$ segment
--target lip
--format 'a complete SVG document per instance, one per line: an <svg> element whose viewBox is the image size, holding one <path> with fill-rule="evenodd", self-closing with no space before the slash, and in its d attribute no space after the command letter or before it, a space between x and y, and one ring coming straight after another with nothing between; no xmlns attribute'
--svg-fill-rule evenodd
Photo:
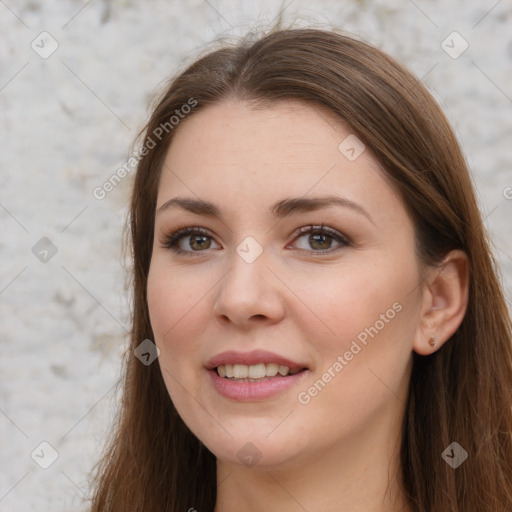
<svg viewBox="0 0 512 512"><path fill-rule="evenodd" d="M255 350L248 352L230 351L226 351L216 355L206 364L206 370L212 370L220 365L232 364L243 364L248 366L263 363L275 363L282 366L287 366L291 369L303 368L307 368L307 365L296 362L269 351L261 350Z"/></svg>
<svg viewBox="0 0 512 512"><path fill-rule="evenodd" d="M293 375L273 377L261 382L254 382L232 381L224 377L220 377L214 369L210 369L208 373L217 392L226 397L238 401L248 402L253 401L261 401L272 397L295 385L309 373L309 370L305 370Z"/></svg>
<svg viewBox="0 0 512 512"><path fill-rule="evenodd" d="M254 350L249 352L227 351L215 356L205 365L213 385L217 392L225 397L238 401L261 401L272 397L295 385L309 373L309 369L306 364L302 364L269 351L261 350ZM218 375L215 369L218 365L235 364L254 365L261 363L273 363L293 369L304 369L304 371L283 377L279 375L260 382L253 382L233 381Z"/></svg>

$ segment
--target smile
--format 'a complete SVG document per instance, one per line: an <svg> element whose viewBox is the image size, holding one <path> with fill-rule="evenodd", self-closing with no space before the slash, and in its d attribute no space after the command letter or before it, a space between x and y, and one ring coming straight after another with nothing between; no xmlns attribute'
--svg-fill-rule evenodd
<svg viewBox="0 0 512 512"><path fill-rule="evenodd" d="M288 375L293 375L300 372L301 368L296 368L291 370L288 366L280 365L276 363L260 363L255 365L233 364L220 365L216 367L217 374L221 377L238 380L242 379L247 382L255 382L274 377L279 374L280 376L284 377Z"/></svg>
<svg viewBox="0 0 512 512"><path fill-rule="evenodd" d="M255 350L244 352L230 350L216 355L207 362L205 366L214 390L225 398L241 402L247 402L262 401L276 396L302 381L311 371L304 361L294 361L281 355L265 350Z"/></svg>

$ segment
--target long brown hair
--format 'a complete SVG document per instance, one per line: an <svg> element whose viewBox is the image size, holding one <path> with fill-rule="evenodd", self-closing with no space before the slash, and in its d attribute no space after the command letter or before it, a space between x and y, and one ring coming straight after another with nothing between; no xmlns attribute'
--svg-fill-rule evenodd
<svg viewBox="0 0 512 512"><path fill-rule="evenodd" d="M389 56L366 43L334 31L289 28L274 30L255 38L251 36L210 51L169 82L143 132L143 147L147 148L138 165L131 198L130 229L133 257L133 321L130 350L127 355L122 404L110 443L97 468L92 512L213 510L216 497L216 458L185 426L169 397L158 362L145 366L134 355L134 349L145 339L153 340L146 297L146 286L152 251L156 199L163 160L179 124L170 127L169 120L176 111L190 111L181 123L207 105L235 97L263 105L282 100L297 100L326 108L347 122L360 139L373 150L402 199L415 227L418 257L423 265L437 265L450 249L462 249L469 257L469 302L464 319L455 334L437 352L425 357L415 353L403 428L401 452L404 492L416 512L503 512L512 510L512 327L464 157L444 114L425 87L410 73ZM468 460L453 470L440 455L454 440L468 452ZM168 128L155 145L155 131L166 122ZM195 103L193 109L183 109L183 105Z"/></svg>

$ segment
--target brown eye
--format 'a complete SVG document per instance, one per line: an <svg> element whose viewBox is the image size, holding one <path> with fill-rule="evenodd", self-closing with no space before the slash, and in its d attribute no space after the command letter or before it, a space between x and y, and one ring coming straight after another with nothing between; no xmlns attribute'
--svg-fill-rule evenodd
<svg viewBox="0 0 512 512"><path fill-rule="evenodd" d="M203 228L199 228L186 228L178 230L170 234L161 241L161 247L164 248L169 249L178 254L188 254L199 253L211 248L211 243L213 239L209 234L209 232Z"/></svg>
<svg viewBox="0 0 512 512"><path fill-rule="evenodd" d="M302 251L313 252L319 253L326 252L333 252L338 248L350 245L348 238L331 228L321 226L307 226L300 229L296 240L305 239L306 241L304 246L298 248ZM333 242L334 242L338 245L333 248Z"/></svg>
<svg viewBox="0 0 512 512"><path fill-rule="evenodd" d="M198 235L192 235L188 237L182 237L182 239L190 238L189 244L188 244L192 249L199 250L204 249L208 249L211 244L209 237L205 237L204 235L196 236Z"/></svg>
<svg viewBox="0 0 512 512"><path fill-rule="evenodd" d="M321 250L325 250L330 249L333 239L328 235L317 233L309 235L308 239L308 243L313 247Z"/></svg>

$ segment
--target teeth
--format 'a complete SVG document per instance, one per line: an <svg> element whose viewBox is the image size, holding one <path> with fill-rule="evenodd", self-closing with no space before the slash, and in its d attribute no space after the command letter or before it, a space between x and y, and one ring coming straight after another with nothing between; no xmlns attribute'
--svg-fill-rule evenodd
<svg viewBox="0 0 512 512"><path fill-rule="evenodd" d="M245 365L236 364L233 366L234 370L234 377L237 378L247 378L249 373L249 367Z"/></svg>
<svg viewBox="0 0 512 512"><path fill-rule="evenodd" d="M285 366L279 366L278 372L283 376L285 376L287 375L289 371L289 367Z"/></svg>
<svg viewBox="0 0 512 512"><path fill-rule="evenodd" d="M259 364L253 365L247 367L246 365L245 368L247 368L248 373L248 377L254 379L258 379L262 378L266 376L266 365L263 363Z"/></svg>
<svg viewBox="0 0 512 512"><path fill-rule="evenodd" d="M273 376L277 375L279 367L277 364L271 363L266 365L266 375L270 377L275 377Z"/></svg>
<svg viewBox="0 0 512 512"><path fill-rule="evenodd" d="M281 366L275 363L261 363L253 365L245 365L241 364L229 365L218 365L217 370L219 376L223 377L239 379L262 379L266 377L275 377L278 373L282 376L297 374L300 370L299 368L292 370L287 366Z"/></svg>

